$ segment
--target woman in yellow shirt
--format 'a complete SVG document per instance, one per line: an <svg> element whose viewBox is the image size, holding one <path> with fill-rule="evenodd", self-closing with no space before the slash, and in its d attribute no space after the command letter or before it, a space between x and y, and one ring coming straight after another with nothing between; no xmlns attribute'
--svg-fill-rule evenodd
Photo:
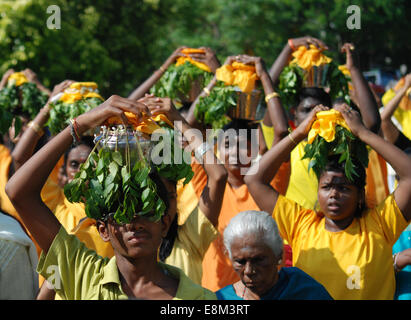
<svg viewBox="0 0 411 320"><path fill-rule="evenodd" d="M40 198L40 191L48 176L58 160L77 136L81 136L88 130L101 125L111 117L120 117L126 120L125 111L134 113L140 119L143 112L150 115L150 111L144 104L116 96L112 96L99 106L80 116L76 119L77 126L71 125L62 131L28 161L9 181L6 187L6 192L29 229L43 250L39 265L39 271L46 277L50 265L58 265L60 285L55 287L57 293L67 299L118 299L127 298L150 299L215 299L215 294L194 284L177 269L157 262L158 249L170 226L172 219L168 213L168 191L156 173L152 175L161 198L166 203L166 210L159 221L154 222L137 214L128 224L117 223L110 214L98 226L100 233L105 240L111 242L116 256L111 259L105 259L88 249L74 236L68 235L58 220Z"/></svg>
<svg viewBox="0 0 411 320"><path fill-rule="evenodd" d="M303 208L299 204L280 195L268 184L281 164L299 142L305 139L318 111L328 109L318 105L303 122L295 130L267 152L260 161L256 174L246 177L246 183L252 195L262 210L273 213L281 234L292 245L294 266L299 267L323 285L334 299L393 299L395 288L394 268L391 253L392 246L411 220L411 159L401 150L366 128L362 123L358 113L344 104L335 108L340 111L353 134L380 154L394 168L401 178L397 189L374 209L366 209L364 193L365 177L365 169L358 164L355 170L362 179L356 178L354 184L344 174L344 164L338 163L338 159L333 165L329 164L319 177L318 200L321 209L317 212L313 210Z"/></svg>

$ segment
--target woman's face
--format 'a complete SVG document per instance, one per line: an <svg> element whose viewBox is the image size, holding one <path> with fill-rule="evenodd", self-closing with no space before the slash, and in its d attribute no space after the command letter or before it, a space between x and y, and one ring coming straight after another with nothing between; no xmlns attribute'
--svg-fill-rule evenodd
<svg viewBox="0 0 411 320"><path fill-rule="evenodd" d="M358 188L350 182L342 172L326 171L320 176L318 190L318 200L322 211L326 217L332 220L340 220L352 218L355 215L361 195Z"/></svg>
<svg viewBox="0 0 411 320"><path fill-rule="evenodd" d="M262 242L254 235L247 235L240 238L239 237L235 238L231 245L231 260L235 271L239 276L242 282L249 290L261 296L270 290L275 283L277 278L277 270L279 258L275 256L271 248Z"/></svg>
<svg viewBox="0 0 411 320"><path fill-rule="evenodd" d="M72 181L73 180L75 175L79 170L80 165L86 161L91 151L90 147L86 145L79 145L71 150L68 155L67 157L66 166L66 170L65 174L67 178L67 183Z"/></svg>

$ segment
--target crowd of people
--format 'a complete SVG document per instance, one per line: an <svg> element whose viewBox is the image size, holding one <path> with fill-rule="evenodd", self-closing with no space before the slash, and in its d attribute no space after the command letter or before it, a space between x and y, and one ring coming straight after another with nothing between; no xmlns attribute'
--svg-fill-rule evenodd
<svg viewBox="0 0 411 320"><path fill-rule="evenodd" d="M222 65L213 50L206 47L188 51L186 47L177 48L156 71L127 97L111 96L86 112L64 119L66 127L53 136L48 129L50 115L58 98L72 94L81 97L99 97L93 90L75 89L76 81L65 79L52 90L45 88L32 70L7 70L0 83L0 90L8 87L9 80L18 76L36 85L37 89L47 95L47 101L34 118L20 109L12 114L15 118L1 138L0 153L0 299L74 300L83 299L216 300L410 300L411 293L411 74L406 75L382 95L377 94L363 76L352 44L346 42L341 49L346 58L344 69L348 76L347 99L333 97L327 85L303 85L294 95L294 104L286 108L280 77L300 48L313 49L321 53L329 48L319 39L306 36L289 39L269 70L262 58L243 54L229 56ZM141 197L149 200L147 206L134 208L127 183L133 174L141 178L143 169L128 171L121 159L109 171L114 177L121 169L122 187L115 190L122 200L121 207L133 205L134 215L128 219L119 217L120 208L109 207L113 192L107 192L93 203L105 203L107 208L96 214L83 201L69 201L66 189L85 175L93 154L100 154L95 131L113 120L126 126L136 119L137 127L149 118L172 123L174 132L182 135L179 144L189 150L191 173L186 182L163 174L151 164L147 176L160 202L143 192ZM255 78L261 86L263 111L261 119L230 118L222 127L222 139L208 139L205 133L211 126L197 117L196 108L217 88L221 70L236 63L255 72ZM321 114L334 114L349 132L350 143L366 148L367 165L357 158L360 147L341 156L325 155L320 171L313 170L316 164L305 156L312 143L312 132ZM206 68L213 78L188 99L154 95L152 90L168 69L181 57ZM116 178L100 174L103 164L97 161L96 177L85 182L93 188L114 184ZM251 158L254 136L258 136L257 156Z"/></svg>

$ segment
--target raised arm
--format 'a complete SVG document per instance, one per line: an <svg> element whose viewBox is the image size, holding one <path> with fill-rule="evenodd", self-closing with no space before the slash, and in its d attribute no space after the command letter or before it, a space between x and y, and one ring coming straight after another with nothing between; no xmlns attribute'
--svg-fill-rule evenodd
<svg viewBox="0 0 411 320"><path fill-rule="evenodd" d="M287 117L284 108L283 108L278 94L274 90L272 81L266 69L264 61L259 57L253 57L244 55L240 55L238 60L244 64L248 64L255 65L257 74L262 84L265 96L269 118L271 123L274 127L275 133L274 137L273 144L274 145L279 142L282 138L288 134L288 126Z"/></svg>
<svg viewBox="0 0 411 320"><path fill-rule="evenodd" d="M278 193L270 184L270 183L283 162L289 158L291 152L297 144L307 137L311 125L315 119L316 113L323 110L327 110L328 108L321 105L315 107L301 124L286 137L281 140L263 155L259 162L254 164L250 171L256 173L252 175L246 175L244 179L250 193L261 210L268 212L273 212L278 198Z"/></svg>
<svg viewBox="0 0 411 320"><path fill-rule="evenodd" d="M381 128L385 139L391 143L395 143L400 135L400 131L393 123L391 119L394 113L403 97L406 93L411 87L411 73L407 75L406 74L404 86L398 90L395 96L388 103L383 109L381 113Z"/></svg>
<svg viewBox="0 0 411 320"><path fill-rule="evenodd" d="M137 100L141 98L147 93L148 93L152 86L159 80L170 65L174 63L179 56L180 56L181 50L185 48L185 46L184 46L177 48L167 59L160 68L153 73L150 77L131 93L128 98L130 99Z"/></svg>
<svg viewBox="0 0 411 320"><path fill-rule="evenodd" d="M216 157L212 145L203 144L205 141L200 130L193 129L179 113L175 108L169 98L148 97L145 100L141 99L148 107L153 115L160 113L164 113L174 124L176 129L181 132L189 143L190 149L194 151L203 146L206 146L198 156L201 163L207 175L207 183L201 195L199 202L199 207L204 214L213 225L217 226L227 179L227 173L224 166Z"/></svg>
<svg viewBox="0 0 411 320"><path fill-rule="evenodd" d="M187 123L192 127L203 131L204 129L202 125L197 120L195 116L195 110L196 106L201 98L209 94L209 92L213 89L217 82L216 76L215 75L209 83L201 92L192 103L188 112L186 118ZM205 47L199 48L204 50L204 54L198 53L200 54L190 54L191 58L197 61L208 65L214 74L221 65L213 50L209 48Z"/></svg>
<svg viewBox="0 0 411 320"><path fill-rule="evenodd" d="M51 91L42 84L39 80L36 73L34 72L30 69L26 69L22 71L28 80L29 81L35 83L38 89L43 92L50 96L51 92Z"/></svg>
<svg viewBox="0 0 411 320"><path fill-rule="evenodd" d="M61 227L60 223L48 207L43 202L40 195L41 190L53 168L63 154L73 142L70 125L61 132L28 160L10 179L6 186L6 192L23 221L44 252L47 252L51 244ZM100 125L107 119L112 116L120 116L127 125L127 118L124 114L124 111L134 112L140 118L142 111L150 114L149 110L142 104L135 101L116 96L112 96L99 106L86 113L79 116L76 121L77 127L76 133L80 136L85 132Z"/></svg>
<svg viewBox="0 0 411 320"><path fill-rule="evenodd" d="M354 48L353 44L349 43L345 43L341 49L341 51L346 53L346 68L350 71L351 77L351 81L354 88L354 94L356 102L360 110L363 121L366 127L375 133L379 132L381 121L377 103L366 80L363 75L358 65L358 63L354 57L352 52Z"/></svg>
<svg viewBox="0 0 411 320"><path fill-rule="evenodd" d="M306 46L308 49L310 44L314 45L318 48L328 49L328 47L320 40L310 36L301 37L290 39L288 41L279 55L274 62L269 71L270 76L274 85L277 86L278 84L279 77L284 68L288 65L292 56L293 51L297 49L300 46Z"/></svg>
<svg viewBox="0 0 411 320"><path fill-rule="evenodd" d="M341 112L347 124L353 133L355 135L365 143L375 150L379 154L390 164L399 177L399 181L398 186L394 192L394 197L396 202L404 217L407 221L411 221L411 158L405 153L391 143L385 140L365 127L360 118L358 112L352 110L346 104L343 104L335 107L335 109Z"/></svg>
<svg viewBox="0 0 411 320"><path fill-rule="evenodd" d="M37 144L43 133L42 132L43 128L49 117L49 113L50 109L49 105L51 98L60 92L64 91L74 81L70 80L66 80L61 83L55 86L51 95L45 106L41 109L37 116L31 122L28 129L24 131L24 132L19 141L16 145L11 155L13 160L13 167L16 172L32 155Z"/></svg>

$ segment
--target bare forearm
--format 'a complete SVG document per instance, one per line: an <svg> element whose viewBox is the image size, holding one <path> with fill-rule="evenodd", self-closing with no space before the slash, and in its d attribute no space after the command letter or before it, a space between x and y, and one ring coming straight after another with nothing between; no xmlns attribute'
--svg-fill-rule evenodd
<svg viewBox="0 0 411 320"><path fill-rule="evenodd" d="M404 180L411 181L411 158L398 148L391 143L385 140L378 135L374 133L369 130L363 130L357 135L361 140L367 144L379 154L390 164L399 176L400 180Z"/></svg>
<svg viewBox="0 0 411 320"><path fill-rule="evenodd" d="M361 72L357 67L352 67L350 70L351 78L356 94L360 110L361 115L364 123L366 127L375 133L379 131L381 120L379 113L377 104L375 99L367 82Z"/></svg>
<svg viewBox="0 0 411 320"><path fill-rule="evenodd" d="M38 142L41 136L32 126L31 128L27 128L12 152L12 156L14 167L16 171L31 157ZM41 109L39 113L36 117L32 122L40 128L43 128L48 119L49 115L48 107L47 105Z"/></svg>
<svg viewBox="0 0 411 320"><path fill-rule="evenodd" d="M275 130L274 140L273 141L273 145L279 142L288 132L288 128L287 117L285 113L284 109L278 96L270 98L267 102L268 116L269 114L270 121L273 126ZM270 94L274 92L273 86L270 78L268 73L264 73L260 79L262 83L266 98Z"/></svg>
<svg viewBox="0 0 411 320"><path fill-rule="evenodd" d="M269 74L275 86L278 84L278 80L280 75L284 68L288 65L290 57L292 53L292 50L288 44L284 47L280 54L275 61L270 69Z"/></svg>
<svg viewBox="0 0 411 320"><path fill-rule="evenodd" d="M163 74L164 73L160 70L156 70L148 79L130 94L128 98L130 99L137 100L144 96L147 92L148 93L152 86L160 79Z"/></svg>
<svg viewBox="0 0 411 320"><path fill-rule="evenodd" d="M214 153L214 149L211 147L202 155L201 164L207 176L207 183L201 195L199 203L200 209L213 225L217 227L218 221L218 217L220 212L227 179L227 173L224 167L216 157ZM204 141L203 137L200 130L191 128L184 120L177 124L177 128L181 131L189 142L192 150L196 150Z"/></svg>
<svg viewBox="0 0 411 320"><path fill-rule="evenodd" d="M61 224L47 206L43 202L40 195L41 190L52 170L60 157L72 142L72 138L70 134L69 128L67 128L42 148L21 167L10 179L6 186L6 192L11 201L21 217L23 221L44 252L47 252L52 242L60 229Z"/></svg>
<svg viewBox="0 0 411 320"><path fill-rule="evenodd" d="M394 144L398 138L399 134L399 131L397 127L392 123L391 119L386 119L381 122L381 127L384 138L386 140Z"/></svg>

